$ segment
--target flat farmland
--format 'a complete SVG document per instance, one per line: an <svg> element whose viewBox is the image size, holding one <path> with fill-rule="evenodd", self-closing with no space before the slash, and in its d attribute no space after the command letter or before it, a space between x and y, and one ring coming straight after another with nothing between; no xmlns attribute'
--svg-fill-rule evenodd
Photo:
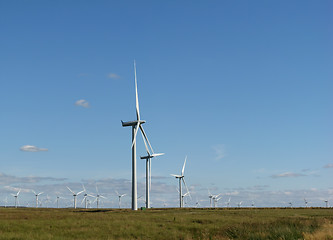
<svg viewBox="0 0 333 240"><path fill-rule="evenodd" d="M162 209L154 209L133 211L124 209L68 209L0 208L0 239L110 239L333 239L333 208L299 208L295 209L263 208L228 208L210 209L206 208Z"/></svg>

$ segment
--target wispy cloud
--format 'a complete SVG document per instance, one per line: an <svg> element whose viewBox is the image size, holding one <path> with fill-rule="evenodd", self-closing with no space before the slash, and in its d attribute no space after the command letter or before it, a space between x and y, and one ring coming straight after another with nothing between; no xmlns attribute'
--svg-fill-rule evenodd
<svg viewBox="0 0 333 240"><path fill-rule="evenodd" d="M108 78L113 79L120 79L120 76L114 73L109 73L108 76Z"/></svg>
<svg viewBox="0 0 333 240"><path fill-rule="evenodd" d="M44 148L40 148L36 146L30 145L25 145L20 148L21 151L30 152L35 152L48 151L48 149Z"/></svg>
<svg viewBox="0 0 333 240"><path fill-rule="evenodd" d="M302 174L290 172L284 172L284 173L272 175L271 177L274 178L283 178L290 177L294 177L307 176L304 174Z"/></svg>
<svg viewBox="0 0 333 240"><path fill-rule="evenodd" d="M75 103L76 106L80 106L85 108L89 108L90 106L89 102L83 99L79 99L81 100L77 100Z"/></svg>
<svg viewBox="0 0 333 240"><path fill-rule="evenodd" d="M333 168L333 163L331 163L326 165L325 164L324 168Z"/></svg>
<svg viewBox="0 0 333 240"><path fill-rule="evenodd" d="M44 181L64 181L67 179L65 178L60 178L48 177L44 177L30 176L20 177L9 175L2 173L0 173L0 184L3 185L17 184L24 183L22 184L33 183L38 183Z"/></svg>
<svg viewBox="0 0 333 240"><path fill-rule="evenodd" d="M219 144L212 146L213 151L214 149L215 155L215 160L220 160L225 157L225 145L223 144Z"/></svg>

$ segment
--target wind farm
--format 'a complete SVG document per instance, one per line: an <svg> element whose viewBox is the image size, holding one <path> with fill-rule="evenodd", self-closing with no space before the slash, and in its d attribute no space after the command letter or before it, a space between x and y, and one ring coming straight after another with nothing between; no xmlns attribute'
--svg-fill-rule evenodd
<svg viewBox="0 0 333 240"><path fill-rule="evenodd" d="M332 3L328 0L320 2L295 0L290 2L246 1L235 2L222 0L205 2L145 1L46 1L32 0L23 2L7 1L1 3L0 74L1 135L0 140L0 239L331 239L333 195L332 128L333 79L332 16Z"/></svg>

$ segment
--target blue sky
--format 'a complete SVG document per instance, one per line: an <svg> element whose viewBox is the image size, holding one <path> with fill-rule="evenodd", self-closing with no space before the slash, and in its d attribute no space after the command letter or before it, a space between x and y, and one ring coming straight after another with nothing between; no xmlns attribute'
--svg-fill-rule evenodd
<svg viewBox="0 0 333 240"><path fill-rule="evenodd" d="M332 1L327 1L129 1L1 1L0 6L0 82L1 131L0 146L0 203L8 196L19 188L25 189L21 202L34 202L29 189L40 189L54 197L56 191L71 200L66 186L80 190L82 182L93 193L96 182L109 199L105 206L117 206L115 190L130 194L131 148L131 129L121 127L121 121L135 120L135 100L133 62L136 58L141 118L147 121L144 127L156 152L165 152L165 156L153 160L152 206L177 206L177 181L169 175L180 172L185 156L189 157L184 175L193 195L190 205L197 199L207 200L201 205L208 206L207 189L215 193L222 193L224 203L231 195L233 203L241 201L248 205L253 201L262 206L280 206L290 201L302 206L304 197L319 207L325 198L333 202L333 113L333 58ZM144 195L144 162L138 159L139 195ZM138 156L146 153L140 136L138 140ZM38 147L36 152L19 150L26 145ZM129 197L123 204L129 204Z"/></svg>

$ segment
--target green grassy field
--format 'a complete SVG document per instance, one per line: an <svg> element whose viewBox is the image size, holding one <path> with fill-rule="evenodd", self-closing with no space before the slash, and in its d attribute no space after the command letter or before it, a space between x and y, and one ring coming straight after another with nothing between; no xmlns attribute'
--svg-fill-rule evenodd
<svg viewBox="0 0 333 240"><path fill-rule="evenodd" d="M100 210L62 209L0 208L0 239L120 239L333 239L333 209L248 209L244 208L236 209L153 209L142 211L106 209Z"/></svg>

